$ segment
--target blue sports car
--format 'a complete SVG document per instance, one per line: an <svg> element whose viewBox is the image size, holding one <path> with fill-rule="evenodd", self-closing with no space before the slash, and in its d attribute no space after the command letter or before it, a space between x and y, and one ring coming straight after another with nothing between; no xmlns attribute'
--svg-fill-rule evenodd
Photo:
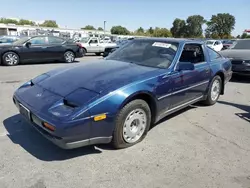
<svg viewBox="0 0 250 188"><path fill-rule="evenodd" d="M223 57L200 41L180 39L144 38L131 40L104 59L89 63L83 63L68 67L56 69L36 77L25 83L14 92L13 100L22 115L43 135L61 148L69 149L96 144L111 143L117 149L131 146L143 140L151 125L168 115L199 101L209 105L215 104L220 95L224 94L226 84L230 79L232 75L230 60Z"/></svg>

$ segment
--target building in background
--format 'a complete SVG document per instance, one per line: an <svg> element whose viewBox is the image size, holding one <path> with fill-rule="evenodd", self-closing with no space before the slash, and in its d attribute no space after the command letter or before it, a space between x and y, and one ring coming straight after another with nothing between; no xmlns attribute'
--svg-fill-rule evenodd
<svg viewBox="0 0 250 188"><path fill-rule="evenodd" d="M104 35L104 31L93 30L70 29L68 28L55 28L45 27L35 26L25 25L5 24L1 24L0 22L0 35L8 35L25 36L44 35L51 35L66 38L71 38L77 40L78 38L85 37L93 37L91 36L99 37L103 37ZM105 31L105 36L109 36L112 34L108 31Z"/></svg>

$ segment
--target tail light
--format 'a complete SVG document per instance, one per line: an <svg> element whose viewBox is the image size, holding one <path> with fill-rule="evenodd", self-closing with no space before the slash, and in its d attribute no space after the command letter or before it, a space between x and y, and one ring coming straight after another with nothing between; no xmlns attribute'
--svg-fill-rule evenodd
<svg viewBox="0 0 250 188"><path fill-rule="evenodd" d="M79 46L80 48L84 47L80 44L82 43L76 43L78 47Z"/></svg>

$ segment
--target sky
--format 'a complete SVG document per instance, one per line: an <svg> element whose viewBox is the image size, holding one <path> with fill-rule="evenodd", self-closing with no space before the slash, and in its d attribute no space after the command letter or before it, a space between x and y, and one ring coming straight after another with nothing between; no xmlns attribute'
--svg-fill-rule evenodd
<svg viewBox="0 0 250 188"><path fill-rule="evenodd" d="M0 17L17 18L29 19L35 21L52 20L56 20L60 27L75 28L83 27L86 25L92 25L95 27L103 27L105 20L106 22L106 29L110 29L113 25L121 25L133 31L140 27L146 28L153 27L165 27L169 29L172 27L173 20L176 18L186 19L188 16L197 14L201 15L208 20L214 15L218 13L229 13L235 16L236 20L235 29L232 34L235 35L241 34L246 29L250 29L250 0L170 0L13 0L9 1L1 0L1 6Z"/></svg>

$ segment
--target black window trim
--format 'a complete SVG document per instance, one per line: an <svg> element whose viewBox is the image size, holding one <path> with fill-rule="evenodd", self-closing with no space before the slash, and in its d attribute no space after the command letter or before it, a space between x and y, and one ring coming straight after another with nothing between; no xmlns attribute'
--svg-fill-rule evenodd
<svg viewBox="0 0 250 188"><path fill-rule="evenodd" d="M194 64L194 66L207 63L207 58L204 52L205 52L204 45L200 43L190 42L188 42L184 44L180 54L180 56L178 60L178 63L176 64L179 64L179 61L181 57L183 51L185 47L185 45L195 45L200 46L202 51L203 51L204 61L200 62Z"/></svg>
<svg viewBox="0 0 250 188"><path fill-rule="evenodd" d="M209 60L212 61L210 62L215 61L219 59L222 58L222 55L218 53L218 52L211 48L207 46L206 45L207 51L207 53L209 57ZM218 56L217 58L213 59L212 60L209 54L209 49L216 53Z"/></svg>

